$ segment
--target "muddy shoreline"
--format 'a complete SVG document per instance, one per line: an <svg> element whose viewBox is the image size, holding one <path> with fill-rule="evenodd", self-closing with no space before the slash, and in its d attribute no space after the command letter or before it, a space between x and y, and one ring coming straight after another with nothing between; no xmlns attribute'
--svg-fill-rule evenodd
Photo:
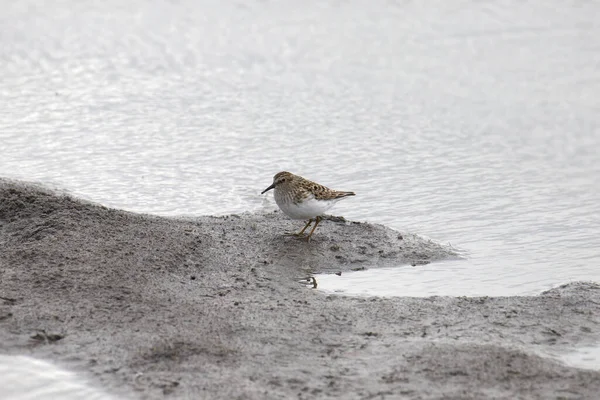
<svg viewBox="0 0 600 400"><path fill-rule="evenodd" d="M600 391L600 371L569 367L540 353L599 343L600 339L600 285L582 282L571 283L533 297L465 298L356 298L324 295L297 282L313 273L345 271L360 268L416 263L455 257L452 249L413 235L377 225L334 219L323 222L310 244L281 234L298 226L277 212L188 219L162 218L110 209L28 184L0 179L0 351L4 354L27 354L80 372L110 392L127 398L302 399L351 399L532 398L595 399Z"/></svg>

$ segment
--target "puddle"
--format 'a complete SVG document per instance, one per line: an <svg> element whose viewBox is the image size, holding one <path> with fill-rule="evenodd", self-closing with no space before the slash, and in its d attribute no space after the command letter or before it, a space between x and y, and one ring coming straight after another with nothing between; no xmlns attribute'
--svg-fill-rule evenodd
<svg viewBox="0 0 600 400"><path fill-rule="evenodd" d="M572 277L544 279L532 268L522 268L517 264L506 265L499 273L497 268L490 268L490 261L484 262L464 259L447 261L415 266L407 265L385 268L377 268L334 274L318 274L314 276L318 284L317 289L327 293L354 296L375 296L386 297L397 296L418 297L441 296L499 296L538 295L543 291L571 281Z"/></svg>
<svg viewBox="0 0 600 400"><path fill-rule="evenodd" d="M25 356L0 355L0 386L2 390L1 398L15 400L49 400L53 399L74 400L84 399L89 400L111 400L115 398L93 387L84 379L72 372L64 370L48 362Z"/></svg>
<svg viewBox="0 0 600 400"><path fill-rule="evenodd" d="M588 346L577 348L565 353L558 353L552 354L553 358L557 359L568 366L580 368L596 370L600 370L600 344Z"/></svg>

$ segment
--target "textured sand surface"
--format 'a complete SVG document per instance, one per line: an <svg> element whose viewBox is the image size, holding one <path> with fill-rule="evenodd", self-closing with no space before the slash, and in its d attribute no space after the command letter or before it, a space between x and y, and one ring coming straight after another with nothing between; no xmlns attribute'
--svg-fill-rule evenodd
<svg viewBox="0 0 600 400"><path fill-rule="evenodd" d="M112 210L32 185L0 179L0 352L7 354L24 354L48 360L80 373L115 394L132 398L281 399L293 398L394 399L488 398L595 399L600 391L600 372L569 367L541 354L600 342L600 286L592 283L575 282L534 297L472 298L357 298L329 296L297 282L315 272L330 272L456 257L452 250L414 235L396 232L383 226L334 219L323 222L309 244L281 234L299 226L278 213L171 219Z"/></svg>

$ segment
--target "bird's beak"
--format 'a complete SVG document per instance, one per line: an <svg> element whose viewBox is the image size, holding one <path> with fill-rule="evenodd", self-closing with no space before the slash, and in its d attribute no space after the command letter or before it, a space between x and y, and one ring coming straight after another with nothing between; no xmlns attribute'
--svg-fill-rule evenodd
<svg viewBox="0 0 600 400"><path fill-rule="evenodd" d="M275 187L275 183L274 183L271 185L262 192L260 193L263 194L272 189Z"/></svg>

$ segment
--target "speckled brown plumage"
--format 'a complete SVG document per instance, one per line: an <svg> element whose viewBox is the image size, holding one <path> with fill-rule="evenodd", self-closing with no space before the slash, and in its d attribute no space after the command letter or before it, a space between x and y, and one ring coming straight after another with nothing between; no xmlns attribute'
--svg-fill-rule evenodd
<svg viewBox="0 0 600 400"><path fill-rule="evenodd" d="M355 192L345 191L340 191L334 190L302 177L286 171L278 172L274 177L274 183L277 185L281 185L282 188L286 188L293 193L299 200L307 197L312 194L316 200L329 200L338 199L349 196L354 196Z"/></svg>
<svg viewBox="0 0 600 400"><path fill-rule="evenodd" d="M296 235L301 236L309 225L315 220L315 224L307 239L309 240L321 220L321 216L338 201L344 198L355 195L355 192L333 190L304 178L286 171L277 173L274 177L272 185L263 191L263 194L269 190L275 189L275 199L278 206L285 214L294 219L309 219L304 228Z"/></svg>

